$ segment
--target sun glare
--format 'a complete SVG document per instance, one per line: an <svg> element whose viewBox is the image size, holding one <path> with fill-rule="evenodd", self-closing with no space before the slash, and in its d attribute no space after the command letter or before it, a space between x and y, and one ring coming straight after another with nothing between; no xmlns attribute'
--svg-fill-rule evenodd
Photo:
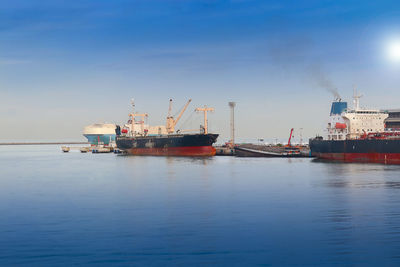
<svg viewBox="0 0 400 267"><path fill-rule="evenodd" d="M388 43L387 50L387 55L388 57L391 61L400 62L400 40L396 40Z"/></svg>

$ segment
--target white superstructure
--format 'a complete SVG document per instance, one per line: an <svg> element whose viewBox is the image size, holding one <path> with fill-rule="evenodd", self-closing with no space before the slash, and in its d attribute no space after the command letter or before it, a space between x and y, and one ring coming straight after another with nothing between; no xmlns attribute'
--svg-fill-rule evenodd
<svg viewBox="0 0 400 267"><path fill-rule="evenodd" d="M343 102L339 99L335 100L332 104L330 119L327 129L327 134L328 140L335 140L356 139L371 133L379 133L385 131L385 120L388 116L388 114L376 109L366 109L360 108L359 101L362 95L357 95L355 91L353 98L353 109L347 109L347 102Z"/></svg>
<svg viewBox="0 0 400 267"><path fill-rule="evenodd" d="M116 125L115 124L107 123L97 123L89 125L85 127L84 126L83 134L86 135L100 135L115 134L115 129Z"/></svg>

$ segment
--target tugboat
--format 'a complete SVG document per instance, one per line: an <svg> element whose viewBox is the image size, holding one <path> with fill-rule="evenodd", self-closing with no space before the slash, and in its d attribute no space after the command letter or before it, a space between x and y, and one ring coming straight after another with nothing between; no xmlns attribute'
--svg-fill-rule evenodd
<svg viewBox="0 0 400 267"><path fill-rule="evenodd" d="M144 122L148 117L147 113L140 114L133 112L129 114L130 118L128 122L122 129L118 124L115 129L116 135L116 143L118 148L127 154L138 155L167 156L214 156L217 150L212 146L217 140L218 134L208 133L207 112L215 110L206 106L195 110L204 113L204 126L200 126L200 133L188 134L183 134L184 131L175 131L175 127L178 122L192 100L188 101L180 112L176 119L171 115L172 105L172 100L170 100L169 109L166 126L150 126ZM134 104L132 100L132 105L134 110Z"/></svg>
<svg viewBox="0 0 400 267"><path fill-rule="evenodd" d="M347 109L347 102L342 102L340 98L334 100L331 107L330 118L327 129L327 139L319 136L313 139L310 139L309 143L312 155L321 159L346 162L361 162L391 164L400 164L400 132L385 130L385 121L388 116L387 112L373 109L360 109L359 100L361 96L354 90L353 103L354 105L352 109Z"/></svg>

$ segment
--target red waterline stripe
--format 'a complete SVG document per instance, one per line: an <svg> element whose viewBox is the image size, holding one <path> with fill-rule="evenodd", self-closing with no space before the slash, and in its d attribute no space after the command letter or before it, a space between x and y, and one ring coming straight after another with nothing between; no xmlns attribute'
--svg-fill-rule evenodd
<svg viewBox="0 0 400 267"><path fill-rule="evenodd" d="M348 162L359 162L372 163L395 164L400 164L400 153L313 153L313 155L319 158L323 159L339 161Z"/></svg>

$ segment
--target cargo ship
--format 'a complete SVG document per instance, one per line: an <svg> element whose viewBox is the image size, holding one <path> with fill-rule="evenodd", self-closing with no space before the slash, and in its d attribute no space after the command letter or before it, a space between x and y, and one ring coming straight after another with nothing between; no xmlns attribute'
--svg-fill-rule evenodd
<svg viewBox="0 0 400 267"><path fill-rule="evenodd" d="M199 133L185 134L183 132L194 130L181 130L175 131L175 127L178 122L187 108L191 100L186 103L176 118L171 115L172 105L172 100L170 100L169 109L166 126L150 126L144 122L148 117L148 113L138 113L134 111L130 113L128 123L122 127L117 125L115 129L116 137L116 143L117 147L126 153L134 155L169 156L214 156L217 150L212 146L217 140L218 134L208 133L208 129L207 112L215 110L206 106L195 110L204 113L204 126L200 126ZM133 110L135 106L132 101Z"/></svg>
<svg viewBox="0 0 400 267"><path fill-rule="evenodd" d="M115 129L116 125L115 124L107 123L95 123L84 127L83 134L91 145L96 145L103 144L108 145L113 142L115 142L115 136L116 138Z"/></svg>
<svg viewBox="0 0 400 267"><path fill-rule="evenodd" d="M387 130L384 123L388 116L387 112L375 109L364 109L359 107L359 100L361 96L354 92L353 108L349 109L347 106L347 102L343 102L339 99L334 100L331 107L330 118L328 123L326 140L320 136L310 140L309 144L312 156L322 159L346 162L360 162L371 163L394 164L400 164L400 132Z"/></svg>

